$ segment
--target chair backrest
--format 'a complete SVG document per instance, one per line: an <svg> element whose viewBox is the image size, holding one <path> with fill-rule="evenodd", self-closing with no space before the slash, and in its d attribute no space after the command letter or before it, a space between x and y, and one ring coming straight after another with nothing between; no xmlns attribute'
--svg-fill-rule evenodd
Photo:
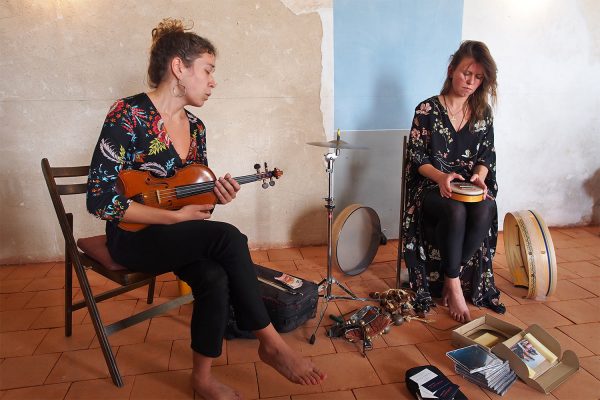
<svg viewBox="0 0 600 400"><path fill-rule="evenodd" d="M66 248L73 254L69 254L72 260L78 260L77 253L77 246L73 234L73 219L72 214L65 211L64 205L61 196L87 193L87 177L89 173L89 166L63 167L51 167L48 160L45 157L41 162L41 166L48 190L66 243ZM85 178L86 183L58 183L56 178L77 178L75 177Z"/></svg>
<svg viewBox="0 0 600 400"><path fill-rule="evenodd" d="M406 169L408 158L408 137L404 135L403 139L402 154L401 177L401 210L404 211L406 203ZM403 215L401 215L401 225L402 221Z"/></svg>
<svg viewBox="0 0 600 400"><path fill-rule="evenodd" d="M399 225L399 238L397 258L396 277L396 288L401 288L401 263L403 256L403 239L402 235L403 229L403 221L406 202L406 171L408 152L407 145L408 147L408 139L406 135L403 138L402 152L401 177L400 212Z"/></svg>

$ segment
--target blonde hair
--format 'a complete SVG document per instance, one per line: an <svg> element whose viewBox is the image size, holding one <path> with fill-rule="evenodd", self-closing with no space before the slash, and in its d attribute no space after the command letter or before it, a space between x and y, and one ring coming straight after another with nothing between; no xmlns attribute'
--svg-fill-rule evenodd
<svg viewBox="0 0 600 400"><path fill-rule="evenodd" d="M148 77L150 88L156 88L163 79L171 61L175 57L180 57L186 67L191 66L192 62L206 52L216 56L217 51L213 44L208 40L194 33L188 31L194 26L186 27L181 20L172 18L164 18L152 31L152 42L148 70Z"/></svg>

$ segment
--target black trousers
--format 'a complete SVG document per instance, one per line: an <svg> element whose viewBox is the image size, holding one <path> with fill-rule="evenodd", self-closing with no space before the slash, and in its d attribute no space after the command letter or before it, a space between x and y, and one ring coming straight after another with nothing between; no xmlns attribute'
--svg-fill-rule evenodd
<svg viewBox="0 0 600 400"><path fill-rule="evenodd" d="M461 267L472 257L477 249L481 246L482 242L490 228L495 211L495 204L493 200L487 199L483 201L474 203L465 203L451 199L442 197L438 190L432 190L425 195L423 202L423 210L425 223L434 224L436 239L440 249L441 265L444 275L450 278L455 278L459 276Z"/></svg>
<svg viewBox="0 0 600 400"><path fill-rule="evenodd" d="M205 220L201 221L189 221L171 225L152 225L138 232L127 232L119 229L108 231L108 245L109 251L114 260L132 270L140 272L162 273L172 271L192 288L194 303L191 324L191 346L194 351L209 357L217 357L221 354L223 337L229 314L230 301L234 308L238 326L242 329L253 331L267 327L270 320L259 292L256 274L247 244L247 237L232 225L221 222Z"/></svg>

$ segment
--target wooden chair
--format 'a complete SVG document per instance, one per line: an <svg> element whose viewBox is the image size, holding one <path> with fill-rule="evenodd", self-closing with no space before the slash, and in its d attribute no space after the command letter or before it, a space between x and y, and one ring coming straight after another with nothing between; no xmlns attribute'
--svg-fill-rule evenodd
<svg viewBox="0 0 600 400"><path fill-rule="evenodd" d="M407 161L407 150L408 140L407 136L403 136L403 140L402 150L401 179L400 211L399 233L398 252L397 259L396 282L396 288L401 288L402 284L401 279L401 263L403 256L403 243L402 230L404 214L406 199L406 187L405 172ZM404 287L408 287L408 282L405 282Z"/></svg>
<svg viewBox="0 0 600 400"><path fill-rule="evenodd" d="M67 167L51 167L48 161L45 157L40 163L65 242L65 336L72 336L72 312L87 307L90 316L112 379L115 385L121 388L124 384L108 339L111 334L141 322L193 300L192 293L188 294L107 325L102 322L97 303L148 284L147 304L153 303L155 283L157 275L133 272L118 264L111 258L107 248L105 235L75 239L73 233L73 214L66 212L61 197L68 195L85 194L87 190L86 180L89 173L89 166ZM92 293L87 274L90 269L119 284L120 287L97 294ZM72 272L74 268L85 301L73 303L72 292ZM78 178L84 183L57 184L57 178Z"/></svg>

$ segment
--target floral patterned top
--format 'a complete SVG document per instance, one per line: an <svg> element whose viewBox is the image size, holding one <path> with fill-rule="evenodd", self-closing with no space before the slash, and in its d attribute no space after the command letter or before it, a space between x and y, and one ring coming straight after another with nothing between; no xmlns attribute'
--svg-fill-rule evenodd
<svg viewBox="0 0 600 400"><path fill-rule="evenodd" d="M471 126L467 124L457 132L452 125L446 110L439 101L438 96L434 96L418 104L416 108L408 142L406 169L404 175L406 186L406 204L402 224L403 250L409 273L411 287L417 292L417 297L430 304L431 292L438 297L443 283L443 274L440 269L440 260L439 249L427 240L423 233L427 228L422 218L422 204L425 194L431 190L439 190L438 184L418 173L418 168L426 163L445 173L456 172L469 181L476 165L484 165L489 170L485 182L491 195L496 197L498 189L496 179L496 157L495 153L493 121L490 109L484 119L477 121ZM492 264L497 238L497 213L482 247L461 270L461 281L465 295L470 294L474 305L487 306L503 313L503 305L499 304L499 293L493 282ZM429 305L424 306L427 310Z"/></svg>
<svg viewBox="0 0 600 400"><path fill-rule="evenodd" d="M87 210L99 218L109 221L106 233L110 231L109 226L115 228L127 209L131 201L115 191L116 179L122 169L130 169L150 171L154 175L160 177L169 177L174 175L176 170L193 163L207 164L205 126L198 118L186 110L190 126L191 141L186 160L182 161L172 143L161 116L146 93L142 93L118 100L112 105L104 122L100 136L93 155L87 185Z"/></svg>

